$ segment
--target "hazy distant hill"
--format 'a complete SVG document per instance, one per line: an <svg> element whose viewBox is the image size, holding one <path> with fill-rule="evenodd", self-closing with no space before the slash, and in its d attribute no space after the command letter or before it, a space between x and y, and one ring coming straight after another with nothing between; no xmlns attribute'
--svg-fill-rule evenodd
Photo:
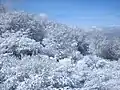
<svg viewBox="0 0 120 90"><path fill-rule="evenodd" d="M120 26L115 26L111 27L107 27L103 28L103 30L107 36L112 37L120 37Z"/></svg>

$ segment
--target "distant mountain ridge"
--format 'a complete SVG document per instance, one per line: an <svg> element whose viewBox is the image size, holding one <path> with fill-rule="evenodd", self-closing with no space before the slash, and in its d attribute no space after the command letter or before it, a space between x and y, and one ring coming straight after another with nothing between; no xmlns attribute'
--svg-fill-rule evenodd
<svg viewBox="0 0 120 90"><path fill-rule="evenodd" d="M113 26L109 27L107 27L103 28L104 31L106 36L107 35L109 37L120 37L120 26Z"/></svg>

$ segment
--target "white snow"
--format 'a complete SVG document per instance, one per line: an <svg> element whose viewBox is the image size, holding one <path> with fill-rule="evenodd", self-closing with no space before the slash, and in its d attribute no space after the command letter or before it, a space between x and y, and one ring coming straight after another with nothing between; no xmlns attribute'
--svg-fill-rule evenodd
<svg viewBox="0 0 120 90"><path fill-rule="evenodd" d="M13 12L0 13L0 90L120 90L120 39L116 38L112 40L108 40L102 31L98 30L94 26L95 31L90 31L86 32L78 28L73 28L66 26L66 25L51 21L48 21L48 17L45 13L41 13L38 15L34 15L23 12L17 12L11 11Z"/></svg>

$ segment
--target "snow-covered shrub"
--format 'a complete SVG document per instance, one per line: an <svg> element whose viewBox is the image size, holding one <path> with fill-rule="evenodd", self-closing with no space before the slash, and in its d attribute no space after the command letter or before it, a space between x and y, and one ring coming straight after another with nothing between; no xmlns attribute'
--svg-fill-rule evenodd
<svg viewBox="0 0 120 90"><path fill-rule="evenodd" d="M87 37L87 41L89 44L89 53L91 54L98 55L98 57L101 52L102 47L106 44L107 40L103 32L98 30L92 30L94 31L90 31L86 34L89 35Z"/></svg>
<svg viewBox="0 0 120 90"><path fill-rule="evenodd" d="M12 34L12 36L8 36L10 37L4 39L4 42L1 42L0 46L1 50L0 53L3 54L7 54L15 56L20 59L21 59L21 56L28 55L33 56L31 55L35 55L42 52L42 45L38 42L36 42L36 41L26 37L27 36L22 35L24 36L20 35L20 32L16 32L15 34Z"/></svg>
<svg viewBox="0 0 120 90"><path fill-rule="evenodd" d="M83 78L79 77L81 76L76 75L75 70L74 64L73 66L71 63L67 63L69 62L69 57L67 60L67 58L63 60L59 60L61 61L59 63L61 64L57 64L61 66L59 67L55 70L55 72L52 77L51 79L52 83L52 87L57 89L64 88L72 88L70 89L81 88L83 86L84 82Z"/></svg>
<svg viewBox="0 0 120 90"><path fill-rule="evenodd" d="M88 45L85 39L86 39L86 37L85 32L78 28L74 28L74 29L62 24L52 22L48 22L46 25L47 36L46 39L43 40L43 44L47 47L51 48L57 58L60 59L67 58L65 57L71 56L72 52L75 51L79 51L80 53L86 55L84 54L88 54Z"/></svg>
<svg viewBox="0 0 120 90"><path fill-rule="evenodd" d="M0 71L0 84L4 82L6 80L5 77L5 73L4 73Z"/></svg>
<svg viewBox="0 0 120 90"><path fill-rule="evenodd" d="M21 89L22 87L22 89L26 88L24 87L25 85L27 89L25 90L28 90L28 88L32 88L29 90L33 89L36 90L42 88L50 86L51 83L49 83L50 81L49 77L52 77L53 73L57 66L56 65L55 61L51 59L49 59L49 57L45 55L38 55L34 56L26 56L21 59L22 60L14 59L13 57L7 56L1 57L2 62L3 60L3 65L2 72L0 72L0 83L3 83L1 84L0 85L1 90L10 90L10 88L14 88L14 85L16 86L15 89L19 89L18 90L20 89L16 87L19 87L22 85ZM24 85L21 84L24 83ZM29 83L27 82L30 81ZM3 72L5 73L2 73Z"/></svg>
<svg viewBox="0 0 120 90"><path fill-rule="evenodd" d="M116 39L110 40L107 42L106 43L102 48L101 46L101 53L102 54L98 55L106 59L114 60L118 60L120 57L120 39L118 38L114 38Z"/></svg>
<svg viewBox="0 0 120 90"><path fill-rule="evenodd" d="M30 14L23 12L7 12L7 13L0 15L0 20L1 18L0 25L2 25L0 32L1 31L3 33L7 31L15 33L15 32L20 31L24 32L25 35L26 33L28 37L37 41L42 41L42 38L43 40L45 34L44 29L42 25L42 23L41 23L37 20L35 19L35 15Z"/></svg>
<svg viewBox="0 0 120 90"><path fill-rule="evenodd" d="M107 39L103 32L102 31L94 30L96 31L91 31L87 34L91 34L88 36L89 40L88 38L89 48L89 52L92 54L96 55L105 59L116 60L118 60L120 56L119 53L119 49L120 51L119 47L120 43L119 45L119 39L115 38L116 39L110 39L112 40Z"/></svg>
<svg viewBox="0 0 120 90"><path fill-rule="evenodd" d="M75 68L76 73L80 78L80 75L82 79L83 77L85 81L84 84L84 86L79 90L110 90L108 89L113 90L109 88L109 84L111 88L113 88L119 89L119 84L118 86L119 81L117 82L116 83L116 79L119 79L120 70L119 72L120 64L119 66L118 62L114 61L113 62L104 60L105 59L100 58L96 56L91 55L89 56L85 56L82 60L78 61L78 62ZM114 82L111 81L113 80ZM112 87L111 86L112 84Z"/></svg>
<svg viewBox="0 0 120 90"><path fill-rule="evenodd" d="M72 63L76 63L83 58L83 55L78 51L73 51L71 57L71 61Z"/></svg>
<svg viewBox="0 0 120 90"><path fill-rule="evenodd" d="M77 46L78 50L82 55L86 55L89 54L89 44L86 43L82 41L78 42Z"/></svg>

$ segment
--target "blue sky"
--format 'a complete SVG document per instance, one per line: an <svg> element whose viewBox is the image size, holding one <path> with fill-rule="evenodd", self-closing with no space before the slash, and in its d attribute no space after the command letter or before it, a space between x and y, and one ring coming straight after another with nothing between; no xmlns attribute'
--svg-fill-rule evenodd
<svg viewBox="0 0 120 90"><path fill-rule="evenodd" d="M50 19L56 20L56 21L70 25L77 25L81 27L101 26L107 26L116 25L120 25L120 0L18 0L20 2L14 2L17 1L17 0L13 0L12 7L17 9L19 10L23 10L28 12L37 13L46 13Z"/></svg>

